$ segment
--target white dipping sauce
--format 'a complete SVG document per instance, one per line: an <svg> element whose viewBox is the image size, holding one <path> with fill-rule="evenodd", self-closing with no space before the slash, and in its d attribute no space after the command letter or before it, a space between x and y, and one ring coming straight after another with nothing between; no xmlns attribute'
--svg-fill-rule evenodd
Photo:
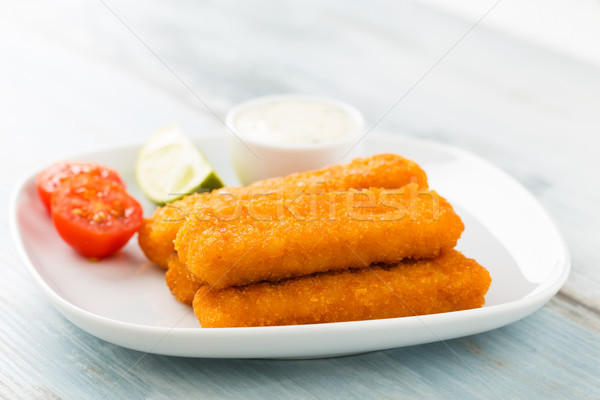
<svg viewBox="0 0 600 400"><path fill-rule="evenodd" d="M302 99L280 99L268 102L251 105L239 111L234 120L236 130L243 135L263 142L285 144L314 144L336 140L348 134L356 129L355 119L344 109L333 104L316 100Z"/></svg>
<svg viewBox="0 0 600 400"><path fill-rule="evenodd" d="M348 162L360 153L360 137L364 131L364 118L357 109L345 103L324 97L289 94L280 94L261 97L250 100L233 107L226 116L226 125L232 129L236 136L230 139L230 149L233 165L240 182L245 185L255 181L305 171L318 169L328 165Z"/></svg>

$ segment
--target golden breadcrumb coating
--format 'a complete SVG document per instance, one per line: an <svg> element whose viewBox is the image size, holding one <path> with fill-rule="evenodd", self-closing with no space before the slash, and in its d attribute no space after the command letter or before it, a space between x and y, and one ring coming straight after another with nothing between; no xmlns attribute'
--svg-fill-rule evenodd
<svg viewBox="0 0 600 400"><path fill-rule="evenodd" d="M180 263L176 253L173 253L169 259L168 265L168 269L165 275L165 279L170 290L177 300L188 305L192 305L194 295L203 283L203 282L194 277L185 265Z"/></svg>
<svg viewBox="0 0 600 400"><path fill-rule="evenodd" d="M434 258L443 250L449 250L454 247L464 228L462 221L448 202L433 191L420 189L417 184L410 184L400 189L382 189L378 188L303 195L293 199L256 198L209 209L197 209L193 215L187 218L177 235L175 245L180 260L199 279L216 288L249 284L265 280L272 281L324 271L364 267L373 263L396 263L405 258Z"/></svg>
<svg viewBox="0 0 600 400"><path fill-rule="evenodd" d="M456 311L481 307L485 302L484 297L491 283L489 272L474 260L467 258L457 251L451 249L434 259L407 261L388 267L379 266L335 272L328 272L284 280L278 283L258 283L246 286L225 288L218 290L202 285L196 293L193 305L195 313L202 327L243 327L324 323L402 317Z"/></svg>
<svg viewBox="0 0 600 400"><path fill-rule="evenodd" d="M226 187L207 194L193 194L157 209L152 217L144 220L138 234L139 245L149 260L163 268L167 268L169 258L173 252L173 241L186 216L197 207L208 206L208 203L221 204L230 202L234 199L239 200L261 196L271 192L273 196L281 195L287 198L293 198L302 193L318 193L355 188L379 187L388 188L398 188L415 181L420 187L427 188L427 178L425 173L415 162L393 154L381 154L363 158L358 158L347 164L329 166L319 170L299 173L280 178L274 178L256 182L246 187Z"/></svg>

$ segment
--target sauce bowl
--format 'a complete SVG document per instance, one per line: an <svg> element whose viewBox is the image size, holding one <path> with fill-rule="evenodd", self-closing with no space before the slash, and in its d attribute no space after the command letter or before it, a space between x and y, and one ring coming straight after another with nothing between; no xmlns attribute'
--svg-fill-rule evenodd
<svg viewBox="0 0 600 400"><path fill-rule="evenodd" d="M321 168L327 165L348 162L359 153L360 142L365 128L364 116L355 108L343 102L325 97L289 94L283 94L256 98L240 104L231 109L226 117L226 125L234 134L230 141L230 152L235 171L241 182L245 185L258 180Z"/></svg>

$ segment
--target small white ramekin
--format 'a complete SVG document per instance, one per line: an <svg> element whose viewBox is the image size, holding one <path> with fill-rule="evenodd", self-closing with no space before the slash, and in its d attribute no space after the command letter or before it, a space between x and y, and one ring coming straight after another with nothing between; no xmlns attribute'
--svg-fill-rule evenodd
<svg viewBox="0 0 600 400"><path fill-rule="evenodd" d="M234 134L230 141L230 152L234 168L241 182L245 185L258 180L287 175L293 173L322 168L327 165L334 164L346 163L358 155L362 136L365 128L364 117L356 108L340 101L324 97L292 94L282 94L259 97L240 104L231 109L226 117L226 125ZM333 105L346 112L354 122L354 127L342 137L317 143L297 144L267 142L261 138L253 137L252 132L244 131L235 125L236 116L246 108L267 103L290 100L313 101Z"/></svg>

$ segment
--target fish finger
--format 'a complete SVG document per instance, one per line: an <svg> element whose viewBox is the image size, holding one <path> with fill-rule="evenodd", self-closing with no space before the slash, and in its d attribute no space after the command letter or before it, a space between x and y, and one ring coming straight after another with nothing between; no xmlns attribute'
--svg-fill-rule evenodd
<svg viewBox="0 0 600 400"><path fill-rule="evenodd" d="M171 292L176 298L179 301L187 305L191 305L196 292L204 283L196 278L185 265L180 262L176 254L172 254L169 259L167 271L165 275L165 280Z"/></svg>
<svg viewBox="0 0 600 400"><path fill-rule="evenodd" d="M138 242L146 257L152 262L164 268L168 268L168 261L174 249L173 242L179 229L188 215L196 208L229 203L234 199L241 200L269 194L276 196L280 192L283 197L293 198L302 193L322 193L331 191L374 187L391 188L398 188L415 181L421 188L427 188L427 177L424 171L413 161L395 154L380 154L363 158L357 158L348 164L329 166L319 170L299 173L279 178L273 178L256 182L248 186L238 187L227 187L205 194L192 194L170 204L157 208L152 217L144 220L138 234Z"/></svg>
<svg viewBox="0 0 600 400"><path fill-rule="evenodd" d="M221 327L241 327L308 324L402 317L448 312L482 307L485 301L484 297L491 283L489 272L475 261L454 250L450 250L436 258L416 261L404 261L392 266L372 266L368 268L322 273L285 280L278 283L257 283L252 285L215 290L203 284L196 293L193 304L194 311L202 327L208 328Z"/></svg>
<svg viewBox="0 0 600 400"><path fill-rule="evenodd" d="M213 208L210 213L198 209L193 216L188 217L177 234L175 245L180 261L200 280L215 288L245 285L265 280L272 281L324 271L364 267L373 263L396 263L406 258L431 258L455 246L464 228L462 221L448 202L434 191L421 189L414 183L399 189L384 189L376 188L300 196L295 199L281 199L259 198Z"/></svg>

